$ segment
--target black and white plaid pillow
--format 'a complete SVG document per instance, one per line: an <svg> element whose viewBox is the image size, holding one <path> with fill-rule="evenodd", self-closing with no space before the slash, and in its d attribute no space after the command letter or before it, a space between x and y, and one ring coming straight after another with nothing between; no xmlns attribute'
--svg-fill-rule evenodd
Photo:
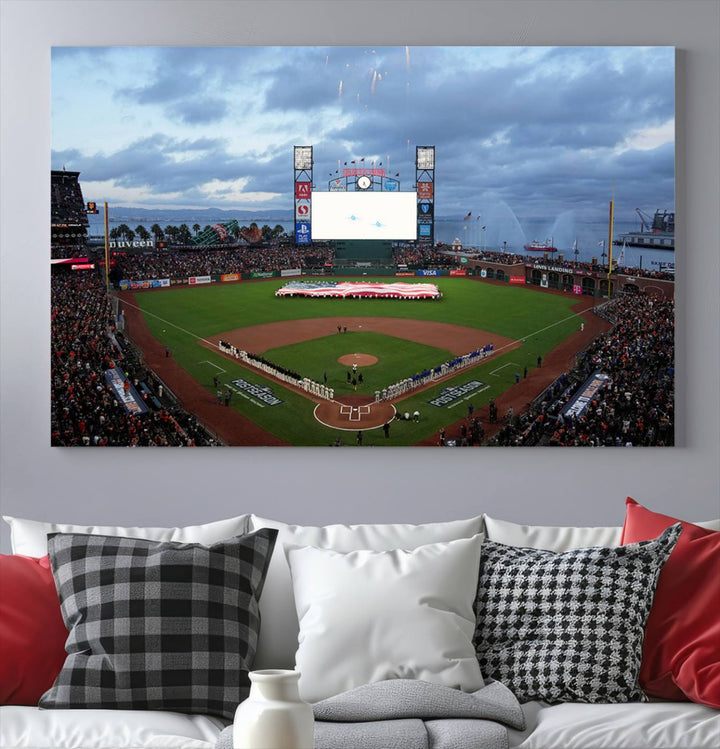
<svg viewBox="0 0 720 749"><path fill-rule="evenodd" d="M549 702L624 702L646 699L637 681L641 661L644 630L652 604L658 577L681 532L681 524L675 524L655 540L615 548L595 547L561 553L485 542L482 550L477 602L476 651L483 675L501 681L513 691L520 701L539 700Z"/></svg>
<svg viewBox="0 0 720 749"><path fill-rule="evenodd" d="M48 549L68 636L66 661L53 686L41 697L40 708L104 708L158 710L218 715L232 720L237 704L247 697L249 689L248 675L256 650L260 621L258 602L278 531L263 529L255 533L234 538L208 546L93 535L69 534L48 535Z"/></svg>

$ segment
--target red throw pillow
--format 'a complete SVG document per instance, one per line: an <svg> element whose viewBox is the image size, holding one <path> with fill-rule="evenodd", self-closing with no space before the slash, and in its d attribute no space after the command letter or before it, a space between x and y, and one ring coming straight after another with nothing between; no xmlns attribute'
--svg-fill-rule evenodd
<svg viewBox="0 0 720 749"><path fill-rule="evenodd" d="M18 555L0 555L0 704L36 705L41 695L51 687L66 658L64 647L68 634L62 619L59 602L48 556L39 559Z"/></svg>
<svg viewBox="0 0 720 749"><path fill-rule="evenodd" d="M717 585L720 573L720 533L650 511L628 497L626 501L626 516L621 539L621 545L654 538L666 528L681 521L683 529L678 542L660 574L653 605L646 627L639 681L641 686L649 695L669 700L689 700L720 709L720 602Z"/></svg>

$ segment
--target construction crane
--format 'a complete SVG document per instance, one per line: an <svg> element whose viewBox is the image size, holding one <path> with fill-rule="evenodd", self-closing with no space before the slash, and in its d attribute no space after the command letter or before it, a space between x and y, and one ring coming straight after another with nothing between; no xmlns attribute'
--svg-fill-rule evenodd
<svg viewBox="0 0 720 749"><path fill-rule="evenodd" d="M641 221L641 227L640 231L643 232L646 230L650 230L653 226L653 218L644 213L641 209L637 208L635 210L639 216Z"/></svg>

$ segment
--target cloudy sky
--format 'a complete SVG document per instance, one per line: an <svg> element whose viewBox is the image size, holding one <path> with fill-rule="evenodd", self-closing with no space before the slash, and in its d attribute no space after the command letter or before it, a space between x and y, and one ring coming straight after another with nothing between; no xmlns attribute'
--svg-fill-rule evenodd
<svg viewBox="0 0 720 749"><path fill-rule="evenodd" d="M674 208L674 50L670 47L397 47L174 47L54 48L52 58L52 169L79 170L85 199L133 207L253 209L292 209L293 145L314 145L314 183L323 190L339 165L362 158L400 174L401 189L413 189L415 146L436 146L436 216L460 216L490 201L504 203L520 217L552 217L571 210L579 219L603 219L614 190L618 218L634 218L634 209Z"/></svg>

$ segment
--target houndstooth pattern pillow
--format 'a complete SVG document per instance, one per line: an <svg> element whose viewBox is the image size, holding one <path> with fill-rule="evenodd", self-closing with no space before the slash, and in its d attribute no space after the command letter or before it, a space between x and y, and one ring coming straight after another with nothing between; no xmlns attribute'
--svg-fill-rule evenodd
<svg viewBox="0 0 720 749"><path fill-rule="evenodd" d="M637 682L645 626L652 604L658 576L681 532L681 525L677 523L656 539L615 548L596 547L559 553L542 550L507 546L486 540L482 550L477 601L476 651L483 675L501 681L512 690L520 701L539 700L549 702L624 702L646 699Z"/></svg>
<svg viewBox="0 0 720 749"><path fill-rule="evenodd" d="M260 621L258 603L277 531L266 529L208 546L93 535L59 534L49 535L48 549L66 627L69 631L66 661L53 686L40 698L40 708L102 708L160 710L218 715L232 720L236 707L249 693L248 675L256 650Z"/></svg>

